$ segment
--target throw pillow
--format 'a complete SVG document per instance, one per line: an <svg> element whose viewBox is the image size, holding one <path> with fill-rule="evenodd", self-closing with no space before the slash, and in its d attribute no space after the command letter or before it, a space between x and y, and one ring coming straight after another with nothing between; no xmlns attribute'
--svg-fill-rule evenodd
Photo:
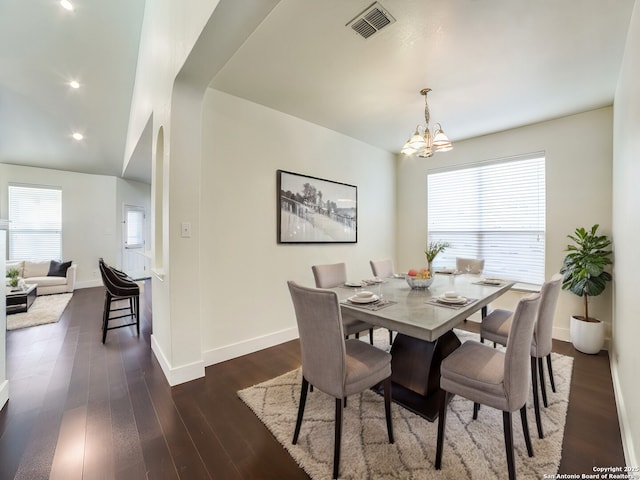
<svg viewBox="0 0 640 480"><path fill-rule="evenodd" d="M66 273L72 262L71 261L65 262L60 262L53 260L50 263L49 270L47 276L66 277Z"/></svg>

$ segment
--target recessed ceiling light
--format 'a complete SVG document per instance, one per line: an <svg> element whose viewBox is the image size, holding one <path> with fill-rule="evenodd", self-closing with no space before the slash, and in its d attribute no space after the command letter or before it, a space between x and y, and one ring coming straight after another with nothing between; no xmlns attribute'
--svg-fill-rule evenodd
<svg viewBox="0 0 640 480"><path fill-rule="evenodd" d="M72 135L73 138L78 141L82 140L84 138L82 134L78 132L74 132Z"/></svg>
<svg viewBox="0 0 640 480"><path fill-rule="evenodd" d="M73 80L69 82L69 86L74 89L78 89L80 86L79 82L75 80Z"/></svg>
<svg viewBox="0 0 640 480"><path fill-rule="evenodd" d="M69 11L73 11L74 9L74 7L72 3L68 0L61 0L60 3L60 5L64 8Z"/></svg>

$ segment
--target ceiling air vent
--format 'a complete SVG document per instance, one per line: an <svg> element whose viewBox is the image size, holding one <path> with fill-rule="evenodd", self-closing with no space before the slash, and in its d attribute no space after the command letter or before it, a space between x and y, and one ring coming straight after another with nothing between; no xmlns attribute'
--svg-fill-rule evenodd
<svg viewBox="0 0 640 480"><path fill-rule="evenodd" d="M366 39L370 37L387 26L395 22L395 20L379 2L375 2L345 25L350 27L357 33Z"/></svg>

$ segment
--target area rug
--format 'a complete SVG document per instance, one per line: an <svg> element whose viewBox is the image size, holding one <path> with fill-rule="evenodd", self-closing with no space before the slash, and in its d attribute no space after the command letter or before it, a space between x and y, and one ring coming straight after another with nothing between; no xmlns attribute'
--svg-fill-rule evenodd
<svg viewBox="0 0 640 480"><path fill-rule="evenodd" d="M7 315L7 330L13 330L60 321L59 320L64 310L72 297L73 293L38 296L27 312L25 312Z"/></svg>
<svg viewBox="0 0 640 480"><path fill-rule="evenodd" d="M472 420L473 402L455 396L450 405L447 420L442 469L438 472L434 467L438 421L432 423L393 403L392 409L395 444L389 444L386 431L383 398L370 390L359 395L350 396L344 413L340 470L340 479L484 479L507 478L507 472L501 412L488 407L481 408L478 419ZM332 475L334 423L334 399L316 389L308 395L298 445L291 445L294 430L301 385L301 370L297 369L270 380L237 392L239 396L268 428L277 439L312 479L329 479ZM560 460L573 363L572 358L552 353L556 394L548 387L549 407L541 409L545 438L540 440L537 435L532 399L528 403L529 428L535 454L532 459L527 456L519 414L513 414L513 425L517 475L519 479L539 480L546 474L556 474ZM381 329L374 336L376 345L388 349L388 331ZM463 341L477 339L477 335L456 331Z"/></svg>

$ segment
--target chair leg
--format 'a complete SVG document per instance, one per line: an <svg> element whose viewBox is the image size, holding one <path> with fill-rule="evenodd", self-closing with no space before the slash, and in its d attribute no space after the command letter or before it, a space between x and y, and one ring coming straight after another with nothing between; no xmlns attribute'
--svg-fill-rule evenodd
<svg viewBox="0 0 640 480"><path fill-rule="evenodd" d="M336 397L335 406L336 410L335 415L335 428L334 451L334 459L333 478L336 479L338 478L339 470L340 454L341 440L342 422L343 416L342 403L342 399Z"/></svg>
<svg viewBox="0 0 640 480"><path fill-rule="evenodd" d="M478 416L478 412L480 408L480 404L475 402L474 401L473 416L473 420L476 420Z"/></svg>
<svg viewBox="0 0 640 480"><path fill-rule="evenodd" d="M544 370L543 365L542 358L537 358L538 369L539 373L539 380L540 388L542 395L544 407L547 408L548 404L546 392L546 384L544 376Z"/></svg>
<svg viewBox="0 0 640 480"><path fill-rule="evenodd" d="M534 454L530 436L527 417L526 410L526 403L520 410L522 426L523 431L528 454L529 458L534 456Z"/></svg>
<svg viewBox="0 0 640 480"><path fill-rule="evenodd" d="M300 398L298 411L294 435L292 442L294 444L296 444L298 439L299 434L303 417L304 410L306 402L307 393L309 384L307 380L303 376L302 382Z"/></svg>
<svg viewBox="0 0 640 480"><path fill-rule="evenodd" d="M444 438L446 423L446 418L448 402L450 397L449 393L441 389L440 396L439 416L438 425L437 444L435 464L435 469L440 471L441 466L443 451Z"/></svg>
<svg viewBox="0 0 640 480"><path fill-rule="evenodd" d="M106 291L105 298L105 303L103 317L103 324L102 341L103 345L106 341L107 332L108 324L110 314L111 300L112 302L111 295Z"/></svg>
<svg viewBox="0 0 640 480"><path fill-rule="evenodd" d="M369 330L369 334L370 344L373 345L374 343L373 335L374 329L372 328L370 329Z"/></svg>
<svg viewBox="0 0 640 480"><path fill-rule="evenodd" d="M531 373L533 392L534 408L535 416L537 427L538 435L540 439L544 438L540 413L540 409L538 393L537 379L536 358L531 356Z"/></svg>
<svg viewBox="0 0 640 480"><path fill-rule="evenodd" d="M548 354L546 358L551 387L552 387L552 390L555 394L556 390L553 374L551 359L551 354Z"/></svg>
<svg viewBox="0 0 640 480"><path fill-rule="evenodd" d="M505 441L505 447L507 460L508 472L508 476L509 480L516 480L515 468L515 464L513 446L513 436L512 425L511 412L503 411L503 425Z"/></svg>
<svg viewBox="0 0 640 480"><path fill-rule="evenodd" d="M140 334L140 318L139 301L139 297L137 296L136 295L134 305L135 303L135 310L136 326L138 337Z"/></svg>
<svg viewBox="0 0 640 480"><path fill-rule="evenodd" d="M388 435L389 439L389 443L393 444L394 440L392 420L391 405L392 390L391 377L386 378L383 384L384 391L384 395L385 413Z"/></svg>

